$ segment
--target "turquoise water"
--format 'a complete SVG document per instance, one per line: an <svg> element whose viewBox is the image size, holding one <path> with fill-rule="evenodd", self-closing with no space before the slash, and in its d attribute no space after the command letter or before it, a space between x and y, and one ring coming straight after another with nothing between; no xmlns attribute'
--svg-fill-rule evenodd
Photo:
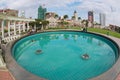
<svg viewBox="0 0 120 80"><path fill-rule="evenodd" d="M96 35L79 32L45 32L47 33L42 33L30 36L22 39L15 44L12 51L13 53L13 55L18 64L28 71L32 73L48 80L87 80L91 78L95 77L103 73L112 67L112 65L116 62L117 58L117 49L113 43L106 39ZM82 57L81 56L86 53L89 55L89 59L87 60L82 59ZM42 50L43 51L39 54L36 54L37 49L38 50Z"/></svg>

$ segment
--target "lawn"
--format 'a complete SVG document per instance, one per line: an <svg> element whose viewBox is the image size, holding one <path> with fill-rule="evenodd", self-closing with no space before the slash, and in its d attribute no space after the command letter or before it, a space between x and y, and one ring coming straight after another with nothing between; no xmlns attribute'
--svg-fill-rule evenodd
<svg viewBox="0 0 120 80"><path fill-rule="evenodd" d="M101 33L104 34L112 36L119 38L120 38L120 33L119 33L112 31L103 29L97 28L88 28L88 31L93 32Z"/></svg>
<svg viewBox="0 0 120 80"><path fill-rule="evenodd" d="M94 32L104 34L111 36L113 36L119 38L120 38L120 33L117 32L104 29L96 28L88 28L86 29L90 32ZM68 28L63 28L64 29L70 29L77 30L81 30L81 27L66 27ZM48 30L58 30L62 28L52 28L50 29Z"/></svg>

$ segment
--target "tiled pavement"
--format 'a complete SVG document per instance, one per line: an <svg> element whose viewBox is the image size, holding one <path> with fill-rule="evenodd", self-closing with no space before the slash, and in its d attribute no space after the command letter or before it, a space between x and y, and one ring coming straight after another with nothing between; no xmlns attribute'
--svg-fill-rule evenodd
<svg viewBox="0 0 120 80"><path fill-rule="evenodd" d="M0 80L15 80L8 70L0 70Z"/></svg>
<svg viewBox="0 0 120 80"><path fill-rule="evenodd" d="M116 79L116 80L120 80L120 74L119 74Z"/></svg>
<svg viewBox="0 0 120 80"><path fill-rule="evenodd" d="M117 40L117 44L120 45L120 39L113 37L109 37L115 40L116 42ZM120 80L120 72L119 74L116 78L116 80Z"/></svg>

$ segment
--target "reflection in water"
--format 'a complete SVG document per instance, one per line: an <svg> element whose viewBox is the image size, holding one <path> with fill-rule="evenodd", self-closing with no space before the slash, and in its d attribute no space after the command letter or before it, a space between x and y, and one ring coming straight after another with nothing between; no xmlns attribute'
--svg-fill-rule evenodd
<svg viewBox="0 0 120 80"><path fill-rule="evenodd" d="M87 37L87 42L91 44L92 44L93 41L93 37Z"/></svg>
<svg viewBox="0 0 120 80"><path fill-rule="evenodd" d="M53 40L58 38L59 37L55 34L51 34L53 35L49 35L50 39Z"/></svg>
<svg viewBox="0 0 120 80"><path fill-rule="evenodd" d="M69 34L65 34L63 35L65 40L68 40L69 38Z"/></svg>
<svg viewBox="0 0 120 80"><path fill-rule="evenodd" d="M78 35L73 34L72 36L75 42L77 41L78 37Z"/></svg>
<svg viewBox="0 0 120 80"><path fill-rule="evenodd" d="M38 38L38 40L39 44L41 47L42 48L50 42L51 38L51 37L47 35L48 36L40 36L40 38ZM39 41L39 39L40 39L40 40Z"/></svg>
<svg viewBox="0 0 120 80"><path fill-rule="evenodd" d="M104 44L102 41L98 40L98 46L103 46Z"/></svg>

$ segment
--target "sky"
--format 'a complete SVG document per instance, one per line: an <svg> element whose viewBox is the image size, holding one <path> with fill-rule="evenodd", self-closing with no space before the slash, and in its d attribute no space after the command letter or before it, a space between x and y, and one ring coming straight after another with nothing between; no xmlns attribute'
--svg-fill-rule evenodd
<svg viewBox="0 0 120 80"><path fill-rule="evenodd" d="M94 12L94 20L99 23L99 13L105 13L106 15L106 25L107 25L111 24L120 26L120 5L119 7L120 0L0 0L0 9L5 9L7 8L19 10L19 16L23 10L24 12L25 10L25 15L28 19L29 17L36 18L37 18L38 11L38 7L41 5L45 5L46 6L43 6L47 8L47 12L54 12L58 14L60 16L66 15L66 13L69 17L70 20L72 15L73 17L73 12L76 10L78 14L78 16L82 18L83 19L87 19L88 14L87 12L91 10Z"/></svg>

